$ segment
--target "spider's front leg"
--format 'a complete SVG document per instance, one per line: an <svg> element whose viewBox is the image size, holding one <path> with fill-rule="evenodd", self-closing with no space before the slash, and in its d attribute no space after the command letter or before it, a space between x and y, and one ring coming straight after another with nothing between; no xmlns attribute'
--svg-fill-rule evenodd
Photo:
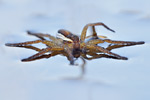
<svg viewBox="0 0 150 100"><path fill-rule="evenodd" d="M19 43L8 43L4 44L7 46L14 47L22 47L27 46L31 44L41 43L45 44L49 46L51 46L55 45L53 42L45 40L34 40L36 41L31 41Z"/></svg>
<svg viewBox="0 0 150 100"><path fill-rule="evenodd" d="M47 40L43 37L47 37L53 41L56 41L56 38L48 34L39 33L35 33L28 31L26 32L30 35L31 35L35 36L41 39L42 40Z"/></svg>
<svg viewBox="0 0 150 100"><path fill-rule="evenodd" d="M93 30L93 36L97 36L97 34L95 30L95 27L94 26L102 25L103 26L107 29L113 32L115 32L115 31L111 29L103 23L99 22L97 23L92 23L88 24L85 26L84 27L81 34L81 41L83 42L85 40L88 27L91 26L92 26Z"/></svg>

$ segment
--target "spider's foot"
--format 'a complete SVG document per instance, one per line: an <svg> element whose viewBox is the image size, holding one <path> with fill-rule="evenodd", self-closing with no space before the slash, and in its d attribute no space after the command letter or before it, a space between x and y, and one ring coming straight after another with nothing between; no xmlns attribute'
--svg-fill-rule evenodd
<svg viewBox="0 0 150 100"><path fill-rule="evenodd" d="M5 46L7 46L16 47L17 45L9 43L6 43Z"/></svg>
<svg viewBox="0 0 150 100"><path fill-rule="evenodd" d="M23 62L25 62L32 61L36 58L26 58L24 59L20 60Z"/></svg>
<svg viewBox="0 0 150 100"><path fill-rule="evenodd" d="M31 61L28 59L23 59L20 61L24 62Z"/></svg>
<svg viewBox="0 0 150 100"><path fill-rule="evenodd" d="M128 60L128 58L126 57L119 57L119 59L124 60Z"/></svg>
<svg viewBox="0 0 150 100"><path fill-rule="evenodd" d="M13 43L15 44L10 43L6 43L5 46L16 47L18 47L27 46L27 45L19 43Z"/></svg>
<svg viewBox="0 0 150 100"><path fill-rule="evenodd" d="M146 42L142 41L138 41L140 42L136 42L136 44L144 44Z"/></svg>
<svg viewBox="0 0 150 100"><path fill-rule="evenodd" d="M74 65L74 61L70 61L70 65Z"/></svg>

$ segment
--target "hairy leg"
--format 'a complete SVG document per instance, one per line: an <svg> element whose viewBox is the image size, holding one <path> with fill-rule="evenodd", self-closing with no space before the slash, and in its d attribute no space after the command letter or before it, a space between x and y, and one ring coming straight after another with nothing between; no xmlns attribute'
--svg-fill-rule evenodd
<svg viewBox="0 0 150 100"><path fill-rule="evenodd" d="M93 46L91 45L87 46L89 45L85 46L92 51L92 50L96 50L103 53L108 54L108 55L116 57L123 60L127 60L129 58L125 57L124 57L109 51L110 50L105 49L105 48L94 45Z"/></svg>
<svg viewBox="0 0 150 100"><path fill-rule="evenodd" d="M106 42L100 39L94 39L89 41L85 44L88 45L95 45L101 43L102 43Z"/></svg>
<svg viewBox="0 0 150 100"><path fill-rule="evenodd" d="M56 38L48 34L39 33L35 33L28 31L26 32L30 35L31 35L35 36L41 39L42 40L47 40L43 37L47 37L51 39L52 41L56 41Z"/></svg>
<svg viewBox="0 0 150 100"><path fill-rule="evenodd" d="M96 26L101 25L105 27L107 29L113 32L115 32L115 31L111 29L103 23L99 22L97 23L92 23L88 24L85 26L84 27L81 34L81 41L84 41L86 37L87 30L89 26ZM96 35L96 31L95 33L92 34ZM95 30L94 29L94 31L95 31Z"/></svg>
<svg viewBox="0 0 150 100"><path fill-rule="evenodd" d="M138 45L146 43L143 41L136 42L128 41L117 41L108 39L104 39L104 41L109 43L123 45Z"/></svg>
<svg viewBox="0 0 150 100"><path fill-rule="evenodd" d="M36 51L40 51L42 50L38 48L33 46L27 45L24 46L20 45L21 46L16 46L19 47L26 48L27 49L31 49Z"/></svg>
<svg viewBox="0 0 150 100"><path fill-rule="evenodd" d="M51 54L46 54L40 55L31 59L28 59L28 61L33 61L45 58L49 59L47 58L49 58L57 55L61 53L62 52L54 52L56 51L49 53Z"/></svg>
<svg viewBox="0 0 150 100"><path fill-rule="evenodd" d="M118 45L111 45L106 48L107 50L112 51L110 50L115 49L125 47L130 46L137 45L139 44L118 44L120 45L116 44Z"/></svg>
<svg viewBox="0 0 150 100"><path fill-rule="evenodd" d="M16 47L26 46L32 44L41 43L45 44L49 46L54 46L55 44L53 42L45 40L34 40L36 41L31 41L19 43L8 43L4 44L7 46Z"/></svg>
<svg viewBox="0 0 150 100"><path fill-rule="evenodd" d="M22 59L23 62L32 61L37 58L38 58L44 54L45 53L52 51L60 51L64 49L62 48L53 48L47 47L49 48L43 49L34 55L25 59ZM50 54L50 56L51 56L51 55Z"/></svg>

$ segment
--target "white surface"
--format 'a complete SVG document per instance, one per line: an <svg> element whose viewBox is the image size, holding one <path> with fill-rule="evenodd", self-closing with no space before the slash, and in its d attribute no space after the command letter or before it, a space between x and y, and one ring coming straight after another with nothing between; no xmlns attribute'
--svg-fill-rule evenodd
<svg viewBox="0 0 150 100"><path fill-rule="evenodd" d="M112 0L114 1L107 0L103 1L99 0L33 0L1 0L0 3L0 73L0 100L150 100L150 69L149 65L150 49L150 32L149 28L150 24L150 11L149 0ZM26 35L25 30L33 30L40 32L48 33L55 36L58 29L64 28L78 35L81 33L83 26L90 22L103 22L110 27L116 31L116 33L112 33L102 27L97 27L97 31L101 34L113 39L118 40L127 40L140 41L142 40L146 42L146 44L138 46L129 47L112 50L116 53L129 58L129 61L124 61L109 59L98 59L90 61L87 61L87 65L86 68L87 72L84 79L82 80L65 79L71 77L77 77L80 73L79 67L75 66L70 66L66 58L61 56L57 56L49 59L45 59L32 62L24 63L19 60L30 56L34 54L34 51L21 48L16 48L6 47L3 45L7 42L20 42L32 40L37 38ZM81 63L80 58L76 63Z"/></svg>

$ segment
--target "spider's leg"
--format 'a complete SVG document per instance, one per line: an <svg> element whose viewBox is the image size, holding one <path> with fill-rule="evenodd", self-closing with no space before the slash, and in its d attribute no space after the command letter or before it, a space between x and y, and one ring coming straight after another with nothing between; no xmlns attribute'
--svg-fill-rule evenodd
<svg viewBox="0 0 150 100"><path fill-rule="evenodd" d="M45 58L49 58L54 56L60 54L60 52L54 52L56 51L53 52L49 54L45 54L35 57L31 59L28 59L28 61L32 61L41 59Z"/></svg>
<svg viewBox="0 0 150 100"><path fill-rule="evenodd" d="M108 39L104 39L104 41L109 43L122 45L138 45L146 43L143 41L136 42L128 41L116 41Z"/></svg>
<svg viewBox="0 0 150 100"><path fill-rule="evenodd" d="M31 41L19 43L8 43L4 44L7 46L16 47L26 46L32 44L40 43L40 42L45 44L49 46L53 46L55 44L53 42L45 40L34 40L36 41Z"/></svg>
<svg viewBox="0 0 150 100"><path fill-rule="evenodd" d="M71 65L74 65L74 57L72 53L72 49L71 49L67 47L64 48L66 49L64 49L68 56L69 57L67 57L70 62Z"/></svg>
<svg viewBox="0 0 150 100"><path fill-rule="evenodd" d="M31 41L19 43L7 43L4 45L8 46L15 47L23 46L31 44L34 44L42 42L42 40L34 40L36 41Z"/></svg>
<svg viewBox="0 0 150 100"><path fill-rule="evenodd" d="M29 31L26 32L30 35L31 35L35 36L41 39L42 40L47 40L43 37L48 37L49 38L53 41L55 41L57 39L49 34L38 33L34 33Z"/></svg>
<svg viewBox="0 0 150 100"><path fill-rule="evenodd" d="M44 36L40 35L41 34L43 33L34 33L30 31L27 31L27 32L28 35L32 35L37 37L41 39L41 40L45 40Z"/></svg>
<svg viewBox="0 0 150 100"><path fill-rule="evenodd" d="M111 29L103 23L99 22L97 23L92 23L85 25L82 31L81 36L81 41L84 41L85 40L88 27L88 26L96 26L101 25L105 27L107 29L113 32L115 32L115 31ZM93 35L96 35L97 37L97 34L95 30L94 31ZM92 28L95 29L94 27Z"/></svg>
<svg viewBox="0 0 150 100"><path fill-rule="evenodd" d="M81 74L81 79L85 73L85 68L86 62L84 58L82 57L80 57L83 62L84 63L80 66L81 68L82 73Z"/></svg>
<svg viewBox="0 0 150 100"><path fill-rule="evenodd" d="M104 54L98 54L94 53L96 54L93 53L91 54L87 54L91 56L92 57L88 57L86 53L86 55L82 55L85 59L90 60L96 59L99 58L107 58L116 59L120 60L121 59L117 57Z"/></svg>
<svg viewBox="0 0 150 100"><path fill-rule="evenodd" d="M21 45L16 47L20 47L30 49L37 51L41 51L42 50L38 48L30 45L24 45L26 46L24 46Z"/></svg>
<svg viewBox="0 0 150 100"><path fill-rule="evenodd" d="M43 54L48 52L51 51L51 48L48 48L44 49L32 56L25 59L22 59L23 62L28 61L33 61L31 60L35 59Z"/></svg>
<svg viewBox="0 0 150 100"><path fill-rule="evenodd" d="M113 49L124 47L129 46L138 45L136 44L121 44L123 45L120 44L118 45L112 45L107 47L106 49L110 51Z"/></svg>
<svg viewBox="0 0 150 100"><path fill-rule="evenodd" d="M100 35L99 35L95 37L94 36L94 40L96 37L96 39L99 38L106 39L108 37ZM86 37L86 39L91 38L93 38L93 35L90 35Z"/></svg>
<svg viewBox="0 0 150 100"><path fill-rule="evenodd" d="M37 58L38 58L43 55L43 54L48 52L51 51L56 51L54 50L59 51L64 49L62 48L53 48L47 47L49 48L43 49L34 55L25 59L22 59L23 62L32 61ZM50 54L50 56L51 56L51 55Z"/></svg>
<svg viewBox="0 0 150 100"><path fill-rule="evenodd" d="M89 41L85 44L88 45L95 45L100 43L104 43L104 41L100 39L94 39Z"/></svg>
<svg viewBox="0 0 150 100"><path fill-rule="evenodd" d="M113 56L123 60L127 60L129 58L125 57L124 57L109 51L110 50L105 49L105 48L94 45L95 46L89 45L85 46L89 49L93 49L92 50L94 49L106 54L110 54L108 55Z"/></svg>

